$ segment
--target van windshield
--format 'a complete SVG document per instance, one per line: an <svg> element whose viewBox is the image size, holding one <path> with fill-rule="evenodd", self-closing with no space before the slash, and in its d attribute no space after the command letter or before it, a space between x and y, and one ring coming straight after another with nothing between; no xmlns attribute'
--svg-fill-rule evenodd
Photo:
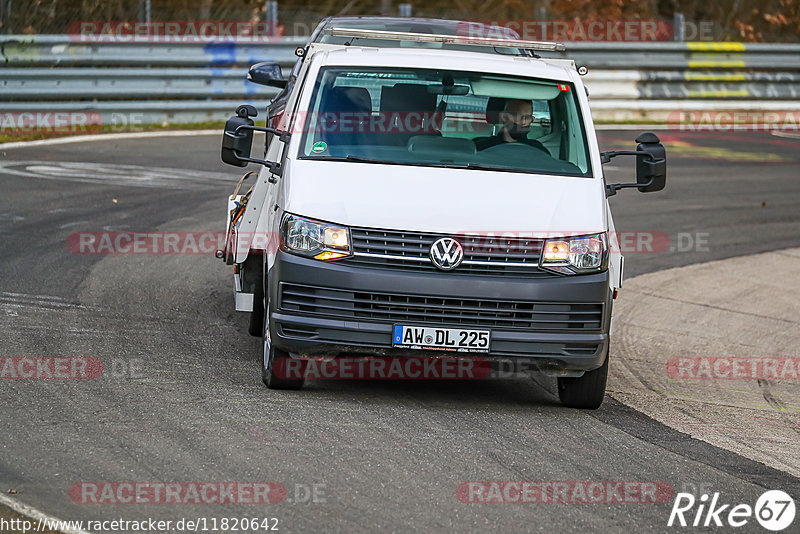
<svg viewBox="0 0 800 534"><path fill-rule="evenodd" d="M585 132L574 87L571 83L473 72L404 68L329 67L321 69L307 116L297 119L303 133L298 157L305 159L356 161L389 164L467 168L572 176L592 176Z"/></svg>

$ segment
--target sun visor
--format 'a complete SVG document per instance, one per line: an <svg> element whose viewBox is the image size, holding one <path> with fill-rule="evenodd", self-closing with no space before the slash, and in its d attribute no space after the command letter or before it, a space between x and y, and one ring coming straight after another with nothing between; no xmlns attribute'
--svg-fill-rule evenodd
<svg viewBox="0 0 800 534"><path fill-rule="evenodd" d="M441 49L443 43L437 42L422 42L404 41L400 41L400 48L418 48L437 49Z"/></svg>
<svg viewBox="0 0 800 534"><path fill-rule="evenodd" d="M551 100L555 98L559 95L560 91L557 84L553 83L516 82L505 80L488 78L485 77L471 82L473 94L477 96L483 96L527 100Z"/></svg>

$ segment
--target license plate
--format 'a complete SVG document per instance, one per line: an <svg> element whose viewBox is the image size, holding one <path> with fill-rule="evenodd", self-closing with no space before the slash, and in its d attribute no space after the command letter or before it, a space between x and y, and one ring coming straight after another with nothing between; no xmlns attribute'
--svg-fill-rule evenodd
<svg viewBox="0 0 800 534"><path fill-rule="evenodd" d="M430 349L461 352L489 352L490 340L490 330L474 330L394 325L393 346L415 349Z"/></svg>

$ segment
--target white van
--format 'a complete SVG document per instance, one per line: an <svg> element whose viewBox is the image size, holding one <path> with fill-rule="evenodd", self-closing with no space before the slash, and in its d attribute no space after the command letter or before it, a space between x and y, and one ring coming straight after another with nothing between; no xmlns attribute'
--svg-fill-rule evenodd
<svg viewBox="0 0 800 534"><path fill-rule="evenodd" d="M263 382L272 389L298 389L305 376L286 374L287 363L345 356L386 357L474 355L485 359L521 362L557 378L560 401L570 407L597 408L603 400L607 376L612 304L622 283L622 263L607 197L626 186L645 192L662 190L666 179L665 150L654 133L641 134L635 151L599 152L586 91L572 60L538 58L536 51L559 51L561 44L504 39L328 26L321 34L345 39L343 43L312 42L297 51L301 59L275 128L254 127L255 107L244 105L226 124L222 147L222 160L242 167L253 161L263 165L250 192L229 198L227 246L216 254L233 266L237 310L251 312L251 334L263 336ZM606 184L601 164L620 154L636 156L637 183ZM286 88L277 65L260 64L250 71L251 80ZM269 141L264 161L250 157L253 131L266 131Z"/></svg>

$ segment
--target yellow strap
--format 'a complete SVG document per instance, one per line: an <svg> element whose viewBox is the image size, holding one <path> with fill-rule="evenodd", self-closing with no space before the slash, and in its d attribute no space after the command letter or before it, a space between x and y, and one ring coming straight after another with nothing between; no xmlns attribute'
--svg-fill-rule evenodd
<svg viewBox="0 0 800 534"><path fill-rule="evenodd" d="M252 175L256 175L258 174L254 171L250 171L245 174L242 177L239 181L234 191L232 196L235 197L238 193L244 181Z"/></svg>

